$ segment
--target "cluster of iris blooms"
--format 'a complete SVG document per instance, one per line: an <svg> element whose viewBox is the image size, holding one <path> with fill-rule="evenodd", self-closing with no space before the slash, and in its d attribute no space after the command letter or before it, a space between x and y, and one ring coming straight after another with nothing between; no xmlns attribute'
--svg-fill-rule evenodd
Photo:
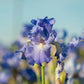
<svg viewBox="0 0 84 84"><path fill-rule="evenodd" d="M84 52L84 42L83 38L77 38L73 37L71 41L66 45L65 42L65 40L67 36L67 33L64 29L61 33L63 34L60 38L59 33L57 30L52 30L53 26L55 23L56 22L54 18L50 18L46 17L43 19L31 20L31 23L33 24L28 24L24 26L24 28L21 33L23 39L18 41L15 41L11 46L9 49L4 49L7 51L3 51L3 55L1 56L0 67L1 67L0 74L1 74L0 83L9 84L13 84L11 83L18 84L16 83L21 84L25 83L32 84L41 84L42 81L42 84L54 84L56 79L55 68L58 66L55 64L58 64L62 66L62 69L57 72L60 73L61 73L60 78L62 83L65 84L73 84L73 80L74 80L73 76L76 71L78 72L76 73L80 72L80 77L82 77L83 79L84 75L82 74L84 71L84 64L82 61L81 65L79 65L77 64L78 56L80 60L80 56L82 59L84 55L83 50ZM24 45L23 47L23 43L21 43L22 40L26 40L24 39L28 39Z"/></svg>
<svg viewBox="0 0 84 84"><path fill-rule="evenodd" d="M28 68L27 62L24 61L20 59L19 55L16 55L15 52L16 50L21 48L22 46L22 45L19 41L15 41L9 48L3 47L4 46L0 45L0 84L22 84L26 82L30 83L31 84L33 83L31 82L36 82L37 80L36 74L35 73L33 69L29 67ZM25 63L25 67L24 65Z"/></svg>

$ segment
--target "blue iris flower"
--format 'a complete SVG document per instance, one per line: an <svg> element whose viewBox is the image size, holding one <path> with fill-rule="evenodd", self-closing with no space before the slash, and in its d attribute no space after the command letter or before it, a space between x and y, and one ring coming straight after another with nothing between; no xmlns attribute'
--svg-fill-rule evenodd
<svg viewBox="0 0 84 84"><path fill-rule="evenodd" d="M40 42L40 39L43 39L45 41L48 40L49 37L51 33L51 32L54 32L52 31L53 24L55 23L55 19L54 18L48 19L48 17L45 17L44 19L37 19L37 21L36 20L33 20L31 21L34 25L30 33L28 34L29 39L31 39L31 41L34 41L34 42ZM55 35L57 35L55 34ZM56 32L55 32L56 33Z"/></svg>
<svg viewBox="0 0 84 84"><path fill-rule="evenodd" d="M29 64L34 65L35 63L41 66L43 62L49 63L48 62L53 58L49 57L51 56L50 52L51 54L51 47L50 43L53 42L54 42L55 38L56 38L57 34L55 30L52 30L53 24L55 23L55 19L53 18L48 19L48 17L43 18L45 19L40 19L34 20L34 19L31 21L34 25L30 32L29 34L28 32L28 39L30 40L27 45L26 43L23 47L23 48L16 52L22 53L22 56L27 58L29 63Z"/></svg>
<svg viewBox="0 0 84 84"><path fill-rule="evenodd" d="M55 57L56 55L58 60L59 58L61 62L64 61L67 55L67 49L68 49L66 45L64 43L60 44L62 43L58 43L56 44L60 46L55 46L57 47L57 51L55 55Z"/></svg>

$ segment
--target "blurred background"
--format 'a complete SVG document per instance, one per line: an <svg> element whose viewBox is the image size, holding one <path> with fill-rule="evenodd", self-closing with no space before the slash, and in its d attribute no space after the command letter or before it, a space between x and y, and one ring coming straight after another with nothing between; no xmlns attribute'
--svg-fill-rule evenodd
<svg viewBox="0 0 84 84"><path fill-rule="evenodd" d="M55 18L56 22L52 29L55 29L57 33L57 35L56 40L64 49L68 46L68 52L66 60L64 61L65 63L65 67L64 65L65 70L69 75L68 79L70 81L65 84L84 84L84 42L84 1L82 0L0 0L0 84L41 84L41 71L40 73L41 68L37 65L36 65L33 67L28 64L28 60L25 59L27 58L22 57L22 60L20 60L19 56L15 55L15 51L21 49L24 44L28 40L27 35L27 34L32 27L31 21L32 19L43 18L47 16L49 17L47 18ZM46 67L45 72L46 84L55 84L55 71L57 59L56 60L56 56ZM72 44L75 47L77 47L77 49L73 48ZM83 41L82 43L78 40L82 40ZM74 83L73 80L77 82ZM64 77L63 82L65 79ZM65 74L65 72L62 73ZM81 82L79 81L80 79L81 81ZM81 37L80 39L78 38ZM69 67L67 66L70 65Z"/></svg>
<svg viewBox="0 0 84 84"><path fill-rule="evenodd" d="M31 19L44 18L46 16L50 17L54 17L56 20L56 25L55 23L54 28L59 30L64 29L66 29L68 32L68 38L66 39L69 39L72 35L76 35L78 36L80 35L83 28L84 28L84 23L83 25L84 20L84 16L83 18L84 13L83 8L84 10L84 3L83 5L84 1L82 0L62 0L64 1L60 0L59 1L57 0L45 0L47 1L43 0L0 0L0 43L3 43L5 45L9 45L20 35L20 31L23 27L24 23L30 23Z"/></svg>

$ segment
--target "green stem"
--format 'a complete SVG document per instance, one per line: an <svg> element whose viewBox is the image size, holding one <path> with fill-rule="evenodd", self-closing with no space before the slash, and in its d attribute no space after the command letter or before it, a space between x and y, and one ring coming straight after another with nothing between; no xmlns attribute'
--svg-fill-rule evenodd
<svg viewBox="0 0 84 84"><path fill-rule="evenodd" d="M38 84L40 84L40 74L37 75L37 80Z"/></svg>
<svg viewBox="0 0 84 84"><path fill-rule="evenodd" d="M42 84L45 84L45 66L43 66L41 67L42 79Z"/></svg>

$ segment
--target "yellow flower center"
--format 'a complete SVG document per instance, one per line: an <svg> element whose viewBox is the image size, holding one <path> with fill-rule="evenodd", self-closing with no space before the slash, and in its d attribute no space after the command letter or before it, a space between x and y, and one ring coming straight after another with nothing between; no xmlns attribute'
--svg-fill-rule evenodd
<svg viewBox="0 0 84 84"><path fill-rule="evenodd" d="M42 49L43 45L43 43L41 43L38 45L38 49Z"/></svg>

